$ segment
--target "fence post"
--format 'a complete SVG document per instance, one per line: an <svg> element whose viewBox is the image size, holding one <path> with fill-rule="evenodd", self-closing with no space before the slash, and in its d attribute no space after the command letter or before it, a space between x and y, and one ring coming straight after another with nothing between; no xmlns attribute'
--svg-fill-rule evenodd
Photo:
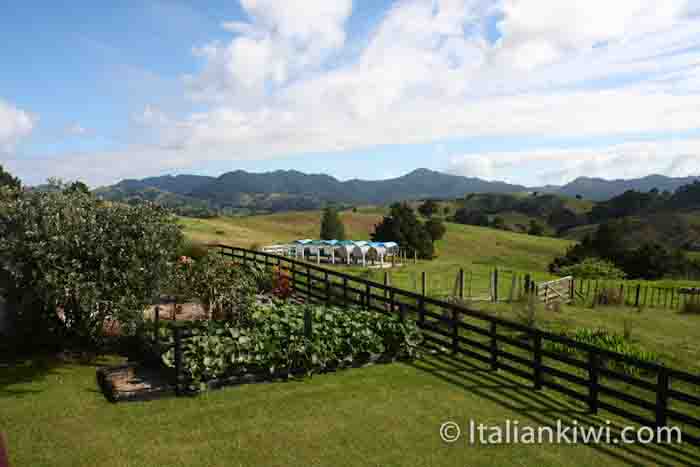
<svg viewBox="0 0 700 467"><path fill-rule="evenodd" d="M417 264L417 251L415 250L413 251L414 255L414 264Z"/></svg>
<svg viewBox="0 0 700 467"><path fill-rule="evenodd" d="M661 367L657 375L656 401L655 418L656 428L666 426L667 422L667 411L668 399L669 381L668 372L665 367Z"/></svg>
<svg viewBox="0 0 700 467"><path fill-rule="evenodd" d="M308 308L306 308L304 314L304 334L307 339L311 340L312 338L312 319L311 310Z"/></svg>
<svg viewBox="0 0 700 467"><path fill-rule="evenodd" d="M174 327L173 331L174 335L174 355L175 377L175 393L178 398L181 394L180 383L181 385L182 361L182 342L181 329L178 327Z"/></svg>
<svg viewBox="0 0 700 467"><path fill-rule="evenodd" d="M399 314L400 320L403 324L404 323L407 321L405 305L404 303L400 303L399 306Z"/></svg>
<svg viewBox="0 0 700 467"><path fill-rule="evenodd" d="M366 284L365 291L365 309L368 310L370 309L370 300L371 292L370 285L368 284Z"/></svg>
<svg viewBox="0 0 700 467"><path fill-rule="evenodd" d="M524 290L526 294L529 294L531 290L531 284L530 286L531 280L529 272L528 274L525 274L524 281Z"/></svg>
<svg viewBox="0 0 700 467"><path fill-rule="evenodd" d="M575 297L575 279L572 277L570 281L569 294L569 296L570 302L573 302Z"/></svg>
<svg viewBox="0 0 700 467"><path fill-rule="evenodd" d="M534 389L539 391L542 387L542 338L541 333L536 328L534 331L533 353L534 379Z"/></svg>
<svg viewBox="0 0 700 467"><path fill-rule="evenodd" d="M640 296L641 288L641 284L638 284L636 288L635 303L635 307L639 307L640 303Z"/></svg>
<svg viewBox="0 0 700 467"><path fill-rule="evenodd" d="M395 294L393 288L389 291L389 300L390 310L390 314L393 314L395 309Z"/></svg>
<svg viewBox="0 0 700 467"><path fill-rule="evenodd" d="M491 274L491 301L494 303L498 302L498 268L494 268L493 272Z"/></svg>
<svg viewBox="0 0 700 467"><path fill-rule="evenodd" d="M590 412L597 415L598 409L599 381L599 357L598 353L592 350L589 350L588 355L589 386L589 401L588 401Z"/></svg>
<svg viewBox="0 0 700 467"><path fill-rule="evenodd" d="M383 281L383 285L386 287L389 285L390 281L389 277L389 273L386 271L384 271ZM385 300L386 300L388 296L388 292L386 288L385 288L383 293Z"/></svg>
<svg viewBox="0 0 700 467"><path fill-rule="evenodd" d="M330 285L330 281L328 276L328 272L324 272L325 287L326 293L326 303L330 305L331 300Z"/></svg>
<svg viewBox="0 0 700 467"><path fill-rule="evenodd" d="M463 268L460 268L459 273L459 297L462 301L464 298L464 272Z"/></svg>
<svg viewBox="0 0 700 467"><path fill-rule="evenodd" d="M421 294L422 296L426 296L427 291L426 282L426 273L427 272L423 271L421 273Z"/></svg>
<svg viewBox="0 0 700 467"><path fill-rule="evenodd" d="M153 338L155 346L156 345L158 345L159 341L159 334L160 306L156 304L154 311L154 334Z"/></svg>
<svg viewBox="0 0 700 467"><path fill-rule="evenodd" d="M495 371L498 370L498 352L497 329L497 325L495 321L491 321L490 326L490 344L491 370Z"/></svg>
<svg viewBox="0 0 700 467"><path fill-rule="evenodd" d="M343 277L343 302L346 307L347 305L348 300L347 291L347 277Z"/></svg>
<svg viewBox="0 0 700 467"><path fill-rule="evenodd" d="M311 301L312 297L311 287L312 289L311 280L311 271L308 265L306 267L307 291L308 300Z"/></svg>

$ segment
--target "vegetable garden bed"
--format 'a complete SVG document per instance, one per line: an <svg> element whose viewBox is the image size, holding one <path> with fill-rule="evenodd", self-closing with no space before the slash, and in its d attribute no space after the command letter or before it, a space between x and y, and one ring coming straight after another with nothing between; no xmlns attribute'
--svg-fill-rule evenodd
<svg viewBox="0 0 700 467"><path fill-rule="evenodd" d="M413 321L404 322L401 317L357 308L343 308L294 303L287 301L275 301L265 305L257 305L245 321L220 321L164 322L157 326L156 343L146 342L148 349L143 360L146 364L135 364L98 370L98 382L108 400L115 402L153 399L172 395L193 394L222 387L242 384L297 379L317 373L327 373L345 369L409 359L416 355L416 348L423 338Z"/></svg>

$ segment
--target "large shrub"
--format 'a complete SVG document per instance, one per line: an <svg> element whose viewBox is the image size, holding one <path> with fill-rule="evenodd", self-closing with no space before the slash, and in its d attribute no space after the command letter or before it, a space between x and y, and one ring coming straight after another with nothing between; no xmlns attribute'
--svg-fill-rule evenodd
<svg viewBox="0 0 700 467"><path fill-rule="evenodd" d="M573 265L561 267L559 273L564 276L572 276L578 279L603 279L616 280L625 279L626 275L624 271L617 267L611 262L597 258L591 257Z"/></svg>
<svg viewBox="0 0 700 467"><path fill-rule="evenodd" d="M44 339L53 338L61 345L95 346L100 342L106 322L119 322L123 331L134 330L136 322L142 318L142 311L157 292L167 272L168 263L181 239L180 229L169 214L155 206L145 205L131 206L102 202L81 190L50 190L45 192L36 191L7 193L0 198L0 288L7 299L19 332L25 331L25 343L32 345L47 343Z"/></svg>

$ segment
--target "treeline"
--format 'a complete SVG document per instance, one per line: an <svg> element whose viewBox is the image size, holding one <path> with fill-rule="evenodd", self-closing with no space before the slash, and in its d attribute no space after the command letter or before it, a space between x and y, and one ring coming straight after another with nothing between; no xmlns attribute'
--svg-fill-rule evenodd
<svg viewBox="0 0 700 467"><path fill-rule="evenodd" d="M700 277L700 263L694 260L689 259L682 250L670 248L657 242L647 242L633 247L624 242L625 233L629 228L629 220L623 219L600 224L594 234L586 236L583 241L569 248L565 255L556 258L549 266L550 272L557 274L574 265L579 264L590 258L599 258L610 262L625 273L626 277L630 279L642 279L653 280L665 277Z"/></svg>

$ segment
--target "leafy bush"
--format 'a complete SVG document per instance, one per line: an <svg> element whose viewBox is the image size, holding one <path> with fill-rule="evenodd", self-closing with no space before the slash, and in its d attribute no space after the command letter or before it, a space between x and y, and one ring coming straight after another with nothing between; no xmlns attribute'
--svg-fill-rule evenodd
<svg viewBox="0 0 700 467"><path fill-rule="evenodd" d="M288 275L284 274L279 268L274 268L273 273L273 283L272 294L276 297L282 299L286 299L290 297L293 292L291 281Z"/></svg>
<svg viewBox="0 0 700 467"><path fill-rule="evenodd" d="M625 272L615 266L612 262L596 258L587 258L576 264L560 268L559 273L564 276L572 276L578 279L601 279L620 280L626 277Z"/></svg>
<svg viewBox="0 0 700 467"><path fill-rule="evenodd" d="M370 354L384 354L413 356L422 337L413 322L402 322L398 316L389 316L364 310L284 303L275 303L259 307L252 315L252 319L248 326L238 326L233 323L222 321L190 323L194 336L183 340L184 366L194 386L200 388L205 381L237 373L252 371L286 372L299 369L308 374L333 368L342 363L352 362ZM305 315L308 311L313 322L311 336L305 335ZM164 364L173 367L174 355L171 349L163 355Z"/></svg>
<svg viewBox="0 0 700 467"><path fill-rule="evenodd" d="M8 302L8 309L15 311L16 328L26 337L24 344L35 347L52 340L59 345L76 345L82 347L95 347L101 343L105 324L117 321L122 332L127 333L135 329L135 323L142 319L142 312L160 287L162 279L167 274L168 262L181 240L180 229L171 216L161 208L147 205L131 206L114 203L105 203L80 190L59 190L18 192L11 196L0 196L0 287Z"/></svg>
<svg viewBox="0 0 700 467"><path fill-rule="evenodd" d="M579 342L634 358L643 362L660 364L660 358L658 354L652 351L648 351L638 346L631 343L629 339L618 334L612 333L605 329L597 329L581 328L572 333L563 333L562 335ZM640 374L640 368L636 366L622 361L604 358L601 363L608 368L617 370L627 374L636 375ZM585 357L586 352L558 342L547 342L544 346L545 350L563 354L574 355Z"/></svg>
<svg viewBox="0 0 700 467"><path fill-rule="evenodd" d="M182 256L191 258L196 259L200 259L208 254L208 249L206 245L188 239L184 239L178 251L178 256L182 257Z"/></svg>
<svg viewBox="0 0 700 467"><path fill-rule="evenodd" d="M170 293L182 299L198 298L211 318L224 318L238 324L249 322L255 300L256 285L250 266L237 265L224 256L212 251L196 261L183 256L171 269L170 282Z"/></svg>

